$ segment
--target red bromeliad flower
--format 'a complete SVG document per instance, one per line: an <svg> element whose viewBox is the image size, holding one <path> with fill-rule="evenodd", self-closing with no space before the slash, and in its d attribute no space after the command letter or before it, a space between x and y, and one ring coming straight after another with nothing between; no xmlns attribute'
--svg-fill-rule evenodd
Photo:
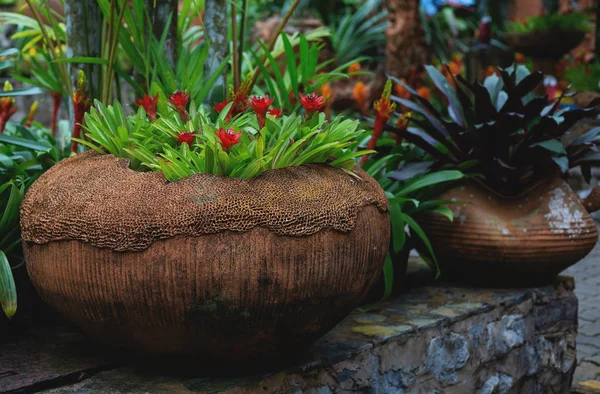
<svg viewBox="0 0 600 394"><path fill-rule="evenodd" d="M262 97L256 96L252 97L248 102L248 104L256 114L259 128L259 130L263 128L265 124L266 118L267 113L270 106L273 102L274 98L269 99L268 95Z"/></svg>
<svg viewBox="0 0 600 394"><path fill-rule="evenodd" d="M325 104L323 95L322 97L314 93L310 93L306 95L299 93L300 97L298 101L305 110L307 114L311 114L317 112L321 112L323 109Z"/></svg>
<svg viewBox="0 0 600 394"><path fill-rule="evenodd" d="M228 100L224 100L224 101L219 103L215 103L213 107L212 107L215 111L219 113L230 103Z"/></svg>
<svg viewBox="0 0 600 394"><path fill-rule="evenodd" d="M276 108L275 108L268 110L268 114L275 117L276 119L280 117L283 113L283 110Z"/></svg>
<svg viewBox="0 0 600 394"><path fill-rule="evenodd" d="M189 100L190 94L181 91L177 91L170 96L168 102L173 105L175 109L179 114L182 121L187 122L189 118L187 111L187 105Z"/></svg>
<svg viewBox="0 0 600 394"><path fill-rule="evenodd" d="M220 140L222 146L225 151L228 151L230 147L231 147L239 142L239 139L242 133L242 130L236 133L234 129L230 128L226 130L220 127L217 136Z"/></svg>
<svg viewBox="0 0 600 394"><path fill-rule="evenodd" d="M220 114L230 102L231 101L226 100L222 101L222 102L214 104L214 106L212 107L216 112ZM229 121L231 114L231 109L230 109L224 120L227 122Z"/></svg>
<svg viewBox="0 0 600 394"><path fill-rule="evenodd" d="M388 120L395 109L396 105L390 101L392 85L391 80L387 80L381 99L376 100L373 107L376 115L372 135L367 147L370 150L374 149L378 140L379 139ZM364 155L361 160L362 164L368 159L368 155Z"/></svg>
<svg viewBox="0 0 600 394"><path fill-rule="evenodd" d="M15 99L11 97L2 97L0 100L0 135L4 131L6 124L12 115L17 111ZM6 81L4 85L4 92L8 92L14 90L10 82Z"/></svg>
<svg viewBox="0 0 600 394"><path fill-rule="evenodd" d="M183 132L178 133L178 140L179 144L187 143L190 148L195 139L195 137L193 133L189 132L181 131Z"/></svg>
<svg viewBox="0 0 600 394"><path fill-rule="evenodd" d="M73 101L74 115L74 119L73 138L80 138L80 133L85 113L91 108L91 102L88 98L86 92L86 80L85 75L81 69L79 72L76 91L74 92L72 97ZM71 148L71 152L76 152L77 148L77 141L72 141Z"/></svg>
<svg viewBox="0 0 600 394"><path fill-rule="evenodd" d="M158 99L158 93L153 98L146 93L143 98L139 98L134 105L141 106L143 107L147 114L150 118L150 120L156 120L156 110Z"/></svg>

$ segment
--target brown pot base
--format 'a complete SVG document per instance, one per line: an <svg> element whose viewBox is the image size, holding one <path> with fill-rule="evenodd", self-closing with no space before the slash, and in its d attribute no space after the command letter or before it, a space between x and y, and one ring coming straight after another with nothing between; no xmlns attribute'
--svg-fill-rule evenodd
<svg viewBox="0 0 600 394"><path fill-rule="evenodd" d="M503 197L474 182L465 182L445 191L437 199L456 202L449 205L455 217L452 222L438 213L423 215L419 220L433 247L440 266L442 276L478 286L518 287L552 283L556 275L585 257L594 247L598 238L596 225L577 196L560 177L542 183L524 195L513 197Z"/></svg>
<svg viewBox="0 0 600 394"><path fill-rule="evenodd" d="M367 206L359 213L357 228L347 234L330 229L307 237L279 236L261 227L243 233L225 232L197 237L178 237L157 241L143 252L119 252L97 247L78 241L57 241L41 245L27 243L25 249L28 271L41 297L90 335L111 346L129 348L139 352L167 355L196 356L209 355L231 360L246 360L279 358L304 349L333 327L359 304L380 273L389 238L389 222L386 215L373 206Z"/></svg>

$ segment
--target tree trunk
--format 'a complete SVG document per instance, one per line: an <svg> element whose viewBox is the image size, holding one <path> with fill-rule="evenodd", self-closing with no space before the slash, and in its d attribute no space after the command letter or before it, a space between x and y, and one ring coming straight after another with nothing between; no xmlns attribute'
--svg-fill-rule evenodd
<svg viewBox="0 0 600 394"><path fill-rule="evenodd" d="M595 20L596 27L596 31L594 49L597 58L600 59L600 0L598 0L598 3L596 7L596 22Z"/></svg>
<svg viewBox="0 0 600 394"><path fill-rule="evenodd" d="M429 63L429 56L424 32L420 15L420 5L418 0L387 0L386 5L389 15L389 23L386 33L387 42L386 47L387 55L386 70L388 74L398 77L406 77L409 73L410 66L420 66Z"/></svg>
<svg viewBox="0 0 600 394"><path fill-rule="evenodd" d="M178 50L178 0L147 0L151 23L153 33L157 39L160 39L169 21L169 17L171 17L165 44L165 52L170 66L174 68L176 63Z"/></svg>
<svg viewBox="0 0 600 394"><path fill-rule="evenodd" d="M204 68L205 76L212 75L220 64L224 61L227 56L229 44L227 35L228 29L227 10L228 0L205 0L205 13L204 22L206 34L209 42L209 51L208 60L205 64ZM226 82L223 74L217 80L211 91L209 96L209 100L213 101L222 99L225 94Z"/></svg>
<svg viewBox="0 0 600 394"><path fill-rule="evenodd" d="M67 57L99 57L101 52L100 48L102 27L102 14L99 8L96 0L64 0L64 7L66 19ZM88 81L88 93L90 98L99 98L100 72L100 66L87 64L69 63L68 68L72 87L75 88L77 80L77 75L80 69L83 69L86 74Z"/></svg>
<svg viewBox="0 0 600 394"><path fill-rule="evenodd" d="M64 0L64 8L66 20L66 53L69 58L76 57L100 57L101 51L102 13L98 6L97 0ZM101 92L100 82L101 78L101 69L100 65L69 63L67 67L72 90L76 89L79 70L84 70L87 78L87 92L90 99L100 98ZM72 92L67 92L70 97L63 97L63 100L68 103L69 125L69 130L74 130L75 126L73 98ZM57 138L61 139L61 135L57 135Z"/></svg>

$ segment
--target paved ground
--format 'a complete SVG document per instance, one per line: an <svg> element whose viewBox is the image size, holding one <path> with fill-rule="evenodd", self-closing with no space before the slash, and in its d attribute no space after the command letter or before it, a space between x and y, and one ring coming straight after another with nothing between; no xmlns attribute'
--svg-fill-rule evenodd
<svg viewBox="0 0 600 394"><path fill-rule="evenodd" d="M600 380L600 241L591 253L582 261L566 270L564 274L574 276L576 285L575 292L579 300L579 333L577 339L577 355L579 364L574 377L574 381L591 380Z"/></svg>

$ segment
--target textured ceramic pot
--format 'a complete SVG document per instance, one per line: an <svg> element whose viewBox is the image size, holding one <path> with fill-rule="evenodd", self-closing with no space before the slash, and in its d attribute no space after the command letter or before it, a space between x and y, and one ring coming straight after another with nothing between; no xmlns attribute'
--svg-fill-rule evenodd
<svg viewBox="0 0 600 394"><path fill-rule="evenodd" d="M357 169L360 180L330 166L310 165L267 171L252 181L197 174L170 184L157 172L140 173L130 170L126 160L86 153L61 162L41 177L26 194L22 207L21 222L27 268L35 287L43 299L97 339L113 345L130 347L156 354L181 355L211 355L211 360L217 358L234 360L277 357L302 350L332 328L359 304L381 271L389 243L390 226L385 195L375 180Z"/></svg>
<svg viewBox="0 0 600 394"><path fill-rule="evenodd" d="M434 248L443 276L466 281L476 285L512 286L531 285L553 282L558 273L586 256L596 244L598 235L595 223L584 206L596 210L598 193L594 192L584 204L562 178L556 178L538 185L521 196L510 198L499 195L478 183L471 181L464 182L442 193L438 199L457 201L449 206L455 215L453 223L443 216L434 213L421 216L419 220Z"/></svg>

